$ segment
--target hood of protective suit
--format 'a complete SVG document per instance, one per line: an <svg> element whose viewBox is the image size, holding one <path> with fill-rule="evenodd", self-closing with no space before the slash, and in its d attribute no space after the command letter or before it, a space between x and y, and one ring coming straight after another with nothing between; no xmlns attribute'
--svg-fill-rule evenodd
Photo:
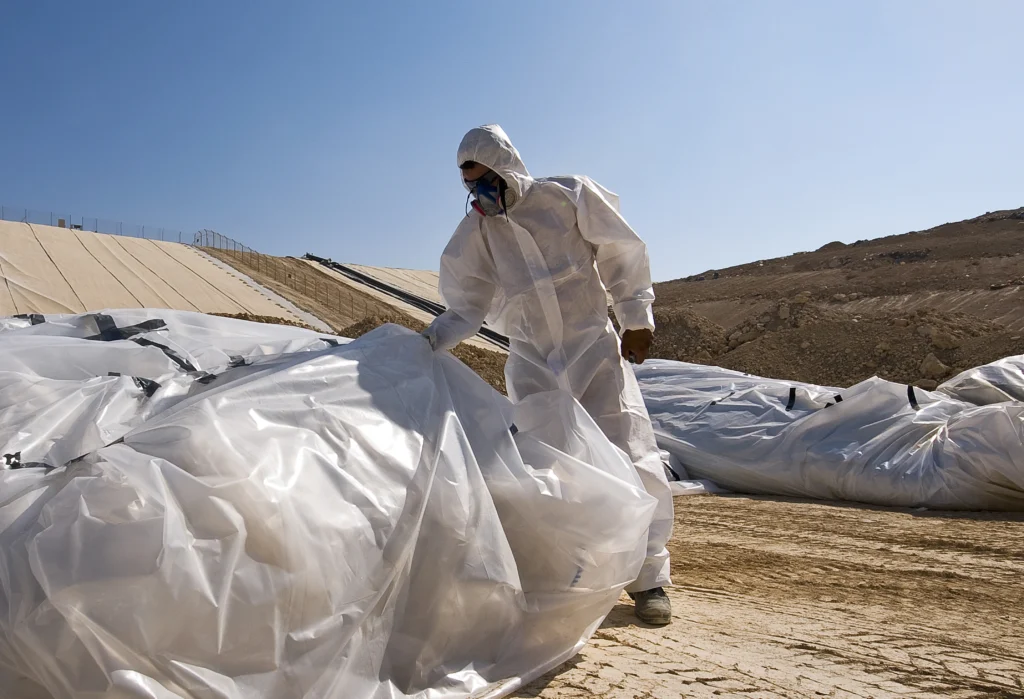
<svg viewBox="0 0 1024 699"><path fill-rule="evenodd" d="M493 124L478 127L471 130L465 135L458 149L458 166L470 160L485 165L504 179L508 187L516 193L515 202L520 201L533 181L523 162L520 155L500 125Z"/></svg>

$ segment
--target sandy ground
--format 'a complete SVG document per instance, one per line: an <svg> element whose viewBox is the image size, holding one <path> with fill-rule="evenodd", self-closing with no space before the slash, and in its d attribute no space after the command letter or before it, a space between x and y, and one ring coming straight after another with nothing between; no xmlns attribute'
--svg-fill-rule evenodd
<svg viewBox="0 0 1024 699"><path fill-rule="evenodd" d="M938 513L731 496L676 498L676 527L672 547L675 586L671 591L675 617L672 625L661 630L637 625L628 598L623 598L582 654L513 696L549 699L604 698L624 699L720 696L769 697L1024 697L1024 515Z"/></svg>

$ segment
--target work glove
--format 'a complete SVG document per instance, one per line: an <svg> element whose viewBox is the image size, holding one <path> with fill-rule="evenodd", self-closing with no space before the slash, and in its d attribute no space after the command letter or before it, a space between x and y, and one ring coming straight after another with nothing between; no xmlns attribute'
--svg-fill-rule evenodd
<svg viewBox="0 0 1024 699"><path fill-rule="evenodd" d="M646 359L653 341L653 332L648 329L640 329L638 330L626 330L622 333L621 342L621 351L622 357L628 361L638 364L642 364Z"/></svg>

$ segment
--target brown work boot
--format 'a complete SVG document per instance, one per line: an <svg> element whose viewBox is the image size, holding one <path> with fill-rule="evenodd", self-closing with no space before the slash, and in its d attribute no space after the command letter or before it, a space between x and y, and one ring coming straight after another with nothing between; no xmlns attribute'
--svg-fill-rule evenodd
<svg viewBox="0 0 1024 699"><path fill-rule="evenodd" d="M629 593L635 604L635 614L638 619L647 624L658 626L670 624L672 616L670 599L661 587L635 593Z"/></svg>

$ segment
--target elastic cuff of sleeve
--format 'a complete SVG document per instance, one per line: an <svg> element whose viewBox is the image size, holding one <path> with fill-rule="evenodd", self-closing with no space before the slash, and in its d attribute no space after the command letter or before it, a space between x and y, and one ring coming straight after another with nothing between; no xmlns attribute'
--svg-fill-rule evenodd
<svg viewBox="0 0 1024 699"><path fill-rule="evenodd" d="M614 305L614 311L620 327L620 335L627 330L635 330L646 329L654 331L655 327L652 308L650 302L643 300L630 300Z"/></svg>

